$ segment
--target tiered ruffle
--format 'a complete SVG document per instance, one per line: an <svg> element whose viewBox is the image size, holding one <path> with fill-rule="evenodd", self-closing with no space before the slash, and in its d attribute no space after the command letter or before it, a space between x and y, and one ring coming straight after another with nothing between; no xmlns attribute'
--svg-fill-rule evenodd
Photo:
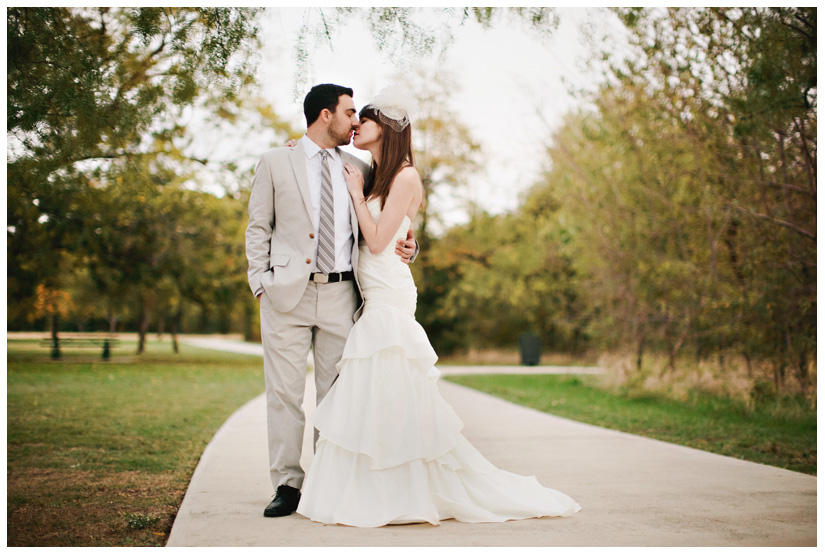
<svg viewBox="0 0 825 555"><path fill-rule="evenodd" d="M312 466L305 480L298 512L315 521L371 528L391 523L426 522L437 525L439 521L452 518L463 522L494 522L544 516L569 516L581 509L568 495L541 486L535 478L520 476L495 468L460 433L463 423L437 391L436 356L423 329L409 312L393 307L383 306L367 309L352 329L339 368L339 378L313 415L314 426L321 432Z"/></svg>

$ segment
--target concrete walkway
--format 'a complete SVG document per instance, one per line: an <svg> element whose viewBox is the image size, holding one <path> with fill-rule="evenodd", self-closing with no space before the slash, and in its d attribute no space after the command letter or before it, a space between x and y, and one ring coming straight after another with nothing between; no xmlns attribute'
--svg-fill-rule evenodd
<svg viewBox="0 0 825 555"><path fill-rule="evenodd" d="M567 493L582 505L582 512L566 519L535 519L492 524L468 524L445 520L439 527L422 524L363 529L314 523L297 514L272 520L261 515L272 494L268 476L264 396L257 397L230 417L208 445L195 472L171 532L167 546L816 546L816 477L718 455L572 421L526 408L441 380L439 390L465 422L464 434L494 465L524 475L534 474L542 484ZM303 467L311 463L310 435L305 436ZM307 389L307 400L315 396L310 378ZM309 414L314 403L305 402ZM212 348L222 347L209 339Z"/></svg>

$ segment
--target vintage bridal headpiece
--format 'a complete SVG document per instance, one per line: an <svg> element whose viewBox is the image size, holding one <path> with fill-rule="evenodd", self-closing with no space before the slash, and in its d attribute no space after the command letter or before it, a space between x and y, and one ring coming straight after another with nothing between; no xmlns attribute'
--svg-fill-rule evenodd
<svg viewBox="0 0 825 555"><path fill-rule="evenodd" d="M377 111L379 117L383 123L392 127L395 131L399 132L406 128L410 123L411 119L411 114L417 107L417 101L406 89L396 85L384 88L368 105Z"/></svg>

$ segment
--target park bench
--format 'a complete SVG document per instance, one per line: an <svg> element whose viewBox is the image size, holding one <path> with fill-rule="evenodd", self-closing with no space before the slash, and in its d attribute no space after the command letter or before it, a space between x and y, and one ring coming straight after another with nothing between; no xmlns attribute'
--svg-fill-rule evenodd
<svg viewBox="0 0 825 555"><path fill-rule="evenodd" d="M59 348L87 348L91 346L98 346L102 348L102 359L109 360L111 349L115 348L119 343L119 339L113 334L79 334L75 335L67 334L61 334L58 338ZM53 341L51 337L46 337L41 342L41 346L52 349L52 359L60 359L60 353L54 349Z"/></svg>

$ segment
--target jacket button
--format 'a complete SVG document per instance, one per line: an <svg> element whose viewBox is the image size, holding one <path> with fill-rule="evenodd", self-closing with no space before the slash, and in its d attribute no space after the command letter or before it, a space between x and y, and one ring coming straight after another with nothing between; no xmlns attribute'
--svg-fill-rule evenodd
<svg viewBox="0 0 825 555"><path fill-rule="evenodd" d="M310 239L314 239L315 237L314 233L310 233L309 236Z"/></svg>
<svg viewBox="0 0 825 555"><path fill-rule="evenodd" d="M309 259L306 259L306 263L309 264L311 263L311 259L307 258Z"/></svg>

